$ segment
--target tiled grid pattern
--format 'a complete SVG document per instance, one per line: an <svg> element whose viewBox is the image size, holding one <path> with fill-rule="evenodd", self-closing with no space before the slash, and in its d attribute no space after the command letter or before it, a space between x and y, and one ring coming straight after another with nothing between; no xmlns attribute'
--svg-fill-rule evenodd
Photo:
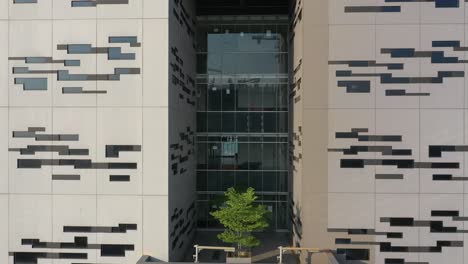
<svg viewBox="0 0 468 264"><path fill-rule="evenodd" d="M371 249L370 253L360 250L338 250L346 259L375 259L375 263L464 263L466 258L467 240L465 233L466 195L465 171L466 157L464 147L468 139L466 132L466 109L467 105L465 51L462 47L466 45L466 7L464 1L392 1L368 0L359 1L338 0L329 2L329 50L328 129L329 133L328 176L328 227L331 234L338 237L335 247L340 248ZM398 13L378 6L401 6ZM356 234L364 236L357 245L352 245ZM336 63L353 60L354 65Z"/></svg>
<svg viewBox="0 0 468 264"><path fill-rule="evenodd" d="M32 249L29 242L21 239L37 239L41 241L74 243L79 246L88 245L86 260L80 262L111 263L135 263L143 253L165 260L169 259L169 220L167 216L169 209L168 165L169 95L168 91L169 1L140 0L91 2L90 6L76 7L78 1L64 0L39 0L29 4L11 0L0 2L0 114L0 209L0 263L13 263L13 252L62 252L51 247L58 244L47 244L48 249ZM25 131L29 129L40 128L45 131L36 133L80 135L78 141L73 140L73 149L87 149L88 158L97 162L112 162L116 160L135 163L134 168L105 171L93 168L62 166L44 166L32 169L18 169L17 158L30 154L31 159L60 159L64 157L58 152L41 151L23 154L15 150L39 144L33 138L12 136L14 131ZM64 226L116 227L120 224L131 224L137 228L126 233L64 233ZM40 76L48 81L39 84L39 89L29 90L15 82L16 77L34 78L36 74L26 73L23 68L12 67L27 67L31 70L41 70ZM123 78L116 78L108 83L89 75L112 74L115 68L133 68L138 70ZM118 253L113 256L93 248L92 244L129 244L124 255ZM39 263L69 263L79 261L61 257L80 257L79 255L42 255ZM68 81L65 88L54 72L68 65L71 74L88 74ZM134 146L136 151L117 153L106 147L111 145ZM65 142L53 136L46 149L62 148ZM68 153L73 158L80 159L80 153ZM99 50L89 50L83 45L91 45ZM73 180L63 180L65 176L72 176ZM62 60L64 63L54 63L50 60ZM89 93L78 93L80 87ZM14 57L29 57L25 61ZM66 63L72 55L75 59Z"/></svg>

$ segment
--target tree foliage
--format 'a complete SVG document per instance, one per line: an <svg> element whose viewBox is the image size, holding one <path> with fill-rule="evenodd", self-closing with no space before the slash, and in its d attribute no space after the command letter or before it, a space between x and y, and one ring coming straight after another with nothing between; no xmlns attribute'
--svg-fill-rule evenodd
<svg viewBox="0 0 468 264"><path fill-rule="evenodd" d="M218 210L210 214L218 220L227 229L217 237L224 242L237 244L237 248L239 252L243 247L251 248L260 245L260 241L256 237L251 234L254 231L258 231L268 227L267 216L269 212L264 205L257 205L253 203L258 199L253 188L249 187L245 192L238 191L233 188L229 188L225 194L226 198L225 204Z"/></svg>

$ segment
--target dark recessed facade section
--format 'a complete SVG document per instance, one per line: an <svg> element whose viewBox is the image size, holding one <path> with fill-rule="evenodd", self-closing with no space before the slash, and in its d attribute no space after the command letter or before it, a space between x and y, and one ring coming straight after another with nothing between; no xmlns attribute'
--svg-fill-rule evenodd
<svg viewBox="0 0 468 264"><path fill-rule="evenodd" d="M45 166L73 166L74 169L137 169L137 163L125 162L101 163L96 163L91 160L87 159L17 159L17 168L22 169L39 169Z"/></svg>
<svg viewBox="0 0 468 264"><path fill-rule="evenodd" d="M449 174L433 174L433 180L436 181L448 181L453 180L453 175Z"/></svg>
<svg viewBox="0 0 468 264"><path fill-rule="evenodd" d="M75 134L38 134L38 132L45 132L45 128L41 127L35 128L37 127L29 127L27 131L13 131L12 133L12 137L15 138L34 138L36 142L37 141L78 141L79 139L79 135Z"/></svg>
<svg viewBox="0 0 468 264"><path fill-rule="evenodd" d="M380 180L402 180L404 179L404 175L402 174L376 174L375 177L375 179Z"/></svg>
<svg viewBox="0 0 468 264"><path fill-rule="evenodd" d="M266 205L272 212L270 230L288 231L289 169L289 110L291 98L289 88L289 27L287 15L251 15L225 16L219 13L214 16L198 17L197 46L197 147L197 204L198 218L196 222L199 228L219 228L220 224L209 213L217 202L217 196L231 187L245 188L252 187L259 193L259 201ZM209 1L211 6L222 5L243 5L251 7L250 3L261 1L237 1L229 4L229 1ZM264 12L275 5L274 1L262 1L265 6ZM288 1L284 1L286 13ZM174 247L181 242L175 242Z"/></svg>
<svg viewBox="0 0 468 264"><path fill-rule="evenodd" d="M47 145L29 145L25 148L10 148L9 151L12 152L20 152L21 155L34 155L38 152L56 152L60 155L89 155L89 150L87 149L72 149L68 147L70 146Z"/></svg>
<svg viewBox="0 0 468 264"><path fill-rule="evenodd" d="M400 135L362 135L362 133L368 133L368 129L366 128L353 128L352 127L351 132L336 132L335 134L335 138L338 139L347 139L354 138L358 140L358 141L387 142L401 142L402 140L402 136Z"/></svg>
<svg viewBox="0 0 468 264"><path fill-rule="evenodd" d="M109 181L112 182L129 182L130 180L130 175L110 175L109 177Z"/></svg>
<svg viewBox="0 0 468 264"><path fill-rule="evenodd" d="M351 244L351 239L345 238L336 238L335 240L335 244Z"/></svg>
<svg viewBox="0 0 468 264"><path fill-rule="evenodd" d="M412 218L391 218L390 221L390 226L413 226L414 224L414 219Z"/></svg>
<svg viewBox="0 0 468 264"><path fill-rule="evenodd" d="M127 231L132 230L137 230L137 224L119 224L119 225L115 227L99 226L64 226L63 228L63 232L66 233L98 233L127 233Z"/></svg>
<svg viewBox="0 0 468 264"><path fill-rule="evenodd" d="M388 13L401 12L401 7L399 6L346 6L344 10L347 13Z"/></svg>
<svg viewBox="0 0 468 264"><path fill-rule="evenodd" d="M458 217L459 215L459 211L447 210L432 210L431 212L431 216L436 217Z"/></svg>
<svg viewBox="0 0 468 264"><path fill-rule="evenodd" d="M363 168L367 166L395 166L400 169L414 169L419 168L430 169L428 168L437 169L456 169L460 168L460 163L456 162L417 162L411 159L340 159L340 168Z"/></svg>
<svg viewBox="0 0 468 264"><path fill-rule="evenodd" d="M370 85L371 87L370 81L338 81L338 87L345 87L347 93L370 93Z"/></svg>
<svg viewBox="0 0 468 264"><path fill-rule="evenodd" d="M38 3L37 0L13 0L13 3L16 4L34 4Z"/></svg>
<svg viewBox="0 0 468 264"><path fill-rule="evenodd" d="M280 15L278 14L287 15L289 12L289 0L222 0L224 1L216 0L196 0L197 12L197 16L218 15Z"/></svg>
<svg viewBox="0 0 468 264"><path fill-rule="evenodd" d="M103 245L105 244L101 245L101 256L106 257L125 257L125 252L128 250L132 251L134 250L134 246L132 245L119 245L115 244L111 245Z"/></svg>
<svg viewBox="0 0 468 264"><path fill-rule="evenodd" d="M331 148L328 149L329 152L341 152L345 155L357 155L361 152L379 152L383 155L390 156L411 156L412 154L412 150L410 149L395 149L394 150L392 146L357 146L353 145L348 148L339 149Z"/></svg>
<svg viewBox="0 0 468 264"><path fill-rule="evenodd" d="M52 180L55 181L79 181L80 179L80 175L75 175L77 174L72 175L68 174L53 174L52 176Z"/></svg>
<svg viewBox="0 0 468 264"><path fill-rule="evenodd" d="M385 90L385 95L388 96L430 96L430 93L417 93L407 92L407 90L401 89L396 89L392 90Z"/></svg>
<svg viewBox="0 0 468 264"><path fill-rule="evenodd" d="M365 260L363 261L369 260L369 255L370 257L369 250L370 249L358 249L342 248L338 248L337 250L337 254L340 255L344 255L347 261L354 261Z"/></svg>
<svg viewBox="0 0 468 264"><path fill-rule="evenodd" d="M141 146L139 145L106 145L106 157L109 158L118 158L121 151L122 152L141 152Z"/></svg>
<svg viewBox="0 0 468 264"><path fill-rule="evenodd" d="M430 145L429 148L429 157L433 158L438 157L442 157L443 152L468 152L468 146L462 145Z"/></svg>

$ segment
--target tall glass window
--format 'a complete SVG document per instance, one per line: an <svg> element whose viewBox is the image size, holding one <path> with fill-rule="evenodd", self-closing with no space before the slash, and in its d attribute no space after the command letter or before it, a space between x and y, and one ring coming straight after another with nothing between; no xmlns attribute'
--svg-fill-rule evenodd
<svg viewBox="0 0 468 264"><path fill-rule="evenodd" d="M289 109L288 76L288 21L286 16L280 19L276 16L270 21L264 17L260 20L253 20L249 17L234 17L232 21L228 21L224 18L214 19L210 17L199 18L197 37L197 86L198 90L197 113L197 160L198 228L218 228L218 223L208 214L220 204L220 198L229 187L245 188L250 186L256 189L260 203L265 204L271 212L271 230L287 230L288 186L288 113Z"/></svg>

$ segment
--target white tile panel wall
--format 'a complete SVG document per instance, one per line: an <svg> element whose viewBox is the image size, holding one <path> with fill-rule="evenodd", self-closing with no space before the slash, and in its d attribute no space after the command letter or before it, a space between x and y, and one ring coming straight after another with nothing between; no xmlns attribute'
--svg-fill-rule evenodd
<svg viewBox="0 0 468 264"><path fill-rule="evenodd" d="M117 4L97 2L97 6L73 7L74 0L39 0L35 3L15 4L13 0L2 0L0 6L0 208L5 213L0 213L0 262L14 264L14 252L86 253L86 259L61 258L57 259L38 258L39 264L102 263L135 263L144 253L166 261L169 257L168 191L169 113L168 71L169 59L169 0L130 0ZM73 243L76 237L86 237L88 244L129 244L132 248L122 255L106 256L106 249L75 249L33 248L22 243L22 239L38 239L42 242ZM14 82L17 78L47 78L46 86L34 84L32 91ZM41 158L41 167L18 168L25 159L32 159L25 166L29 166ZM110 175L129 175L129 181L110 181ZM125 149L110 149L109 145L118 145ZM73 228L72 232L65 232L64 227ZM22 73L25 67L34 72Z"/></svg>
<svg viewBox="0 0 468 264"><path fill-rule="evenodd" d="M299 143L295 142L294 151L300 149L300 163L312 163L320 168L306 173L299 171L294 175L302 182L315 182L327 191L327 226L313 219L314 227L307 227L307 222L302 222L303 237L296 236L302 246L317 246L308 242L322 243L324 229L331 228L328 238L343 238L327 245L334 248L355 250L342 251L350 261L354 257L367 263L467 263L466 212L467 112L467 28L466 1L459 0L407 1L362 0L302 1L302 26L296 28L294 39L306 45L302 52L313 54L313 49L325 49L323 44L324 30L328 29L328 49L316 52L329 52L328 76L318 76L317 72L324 66L323 62L305 55L299 60L295 57L294 67L302 66L302 90L298 89L300 103L295 102L295 118L301 119L303 110L323 115L315 125L303 125L310 129L301 131ZM328 127L328 162L326 171L316 161L321 150L301 149L305 146L321 147L320 142L324 140L319 129L324 126ZM328 99L328 106L318 105L313 97L323 95ZM324 4L328 6L328 17L317 13ZM307 198L298 197L298 206L307 207ZM310 197L320 198L323 193L318 189ZM321 208L310 206L309 211L323 212ZM356 254L368 251L368 256ZM328 81L327 90L322 84ZM346 81L354 82L345 87ZM360 128L360 133L351 131Z"/></svg>

